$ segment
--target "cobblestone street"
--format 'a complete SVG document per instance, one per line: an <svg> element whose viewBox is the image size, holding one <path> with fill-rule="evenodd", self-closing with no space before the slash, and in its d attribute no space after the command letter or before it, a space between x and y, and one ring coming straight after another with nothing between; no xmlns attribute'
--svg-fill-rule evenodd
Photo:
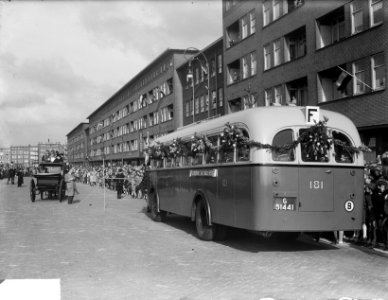
<svg viewBox="0 0 388 300"><path fill-rule="evenodd" d="M360 299L388 299L388 258L385 252L372 250L347 244L333 245L327 242L316 243L308 237L303 237L292 243L281 243L268 240L251 233L235 230L227 240L222 242L203 242L196 237L194 225L185 218L170 216L165 224L153 222L144 211L145 201L128 197L118 200L114 191L106 191L105 209L103 189L78 184L79 194L72 205L54 200L37 200L33 204L29 198L29 178L25 178L25 185L19 189L16 185L7 185L5 180L0 181L0 279L60 279L62 300L104 299L172 299L191 300L214 299L260 299L266 297L276 299L338 299L345 296Z"/></svg>

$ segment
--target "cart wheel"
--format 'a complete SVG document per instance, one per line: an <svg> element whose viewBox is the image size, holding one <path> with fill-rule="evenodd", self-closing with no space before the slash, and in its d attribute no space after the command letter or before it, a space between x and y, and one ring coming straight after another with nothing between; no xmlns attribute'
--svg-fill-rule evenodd
<svg viewBox="0 0 388 300"><path fill-rule="evenodd" d="M59 202L63 202L61 201L64 200L65 194L65 183L63 179L61 179L60 182L58 192L58 196Z"/></svg>
<svg viewBox="0 0 388 300"><path fill-rule="evenodd" d="M36 189L34 180L31 180L30 187L30 198L32 202L35 202Z"/></svg>
<svg viewBox="0 0 388 300"><path fill-rule="evenodd" d="M44 196L44 192L42 191L40 192L41 200L43 200Z"/></svg>

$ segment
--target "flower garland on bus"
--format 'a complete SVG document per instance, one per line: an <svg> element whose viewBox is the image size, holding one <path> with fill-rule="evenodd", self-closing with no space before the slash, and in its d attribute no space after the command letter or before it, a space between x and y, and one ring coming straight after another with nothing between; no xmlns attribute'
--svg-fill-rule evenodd
<svg viewBox="0 0 388 300"><path fill-rule="evenodd" d="M209 138L205 135L194 134L190 142L190 151L183 141L179 138L174 139L171 145L166 146L158 142L154 145L148 145L147 152L151 158L158 159L162 159L166 157L174 158L182 156L189 156L194 157L199 153L213 153L222 150L245 146L261 149L267 149L279 153L285 153L296 148L300 144L306 149L306 157L316 161L329 159L328 152L333 144L352 155L356 153L369 151L369 148L365 146L356 147L349 145L344 142L334 138L330 135L326 125L329 120L324 116L324 120L317 123L308 128L304 129L302 133L296 140L291 143L280 145L276 145L264 144L250 139L244 135L242 129L227 122L223 131L220 135L220 146L214 145Z"/></svg>

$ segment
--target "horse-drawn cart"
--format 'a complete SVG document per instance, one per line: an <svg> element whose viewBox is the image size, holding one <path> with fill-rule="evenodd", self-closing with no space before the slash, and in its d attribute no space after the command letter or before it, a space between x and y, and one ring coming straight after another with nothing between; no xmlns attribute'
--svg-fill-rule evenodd
<svg viewBox="0 0 388 300"><path fill-rule="evenodd" d="M66 165L62 162L47 162L39 164L38 172L31 178L30 187L30 197L32 202L35 202L36 195L40 194L42 200L46 194L49 199L57 198L61 202L65 197L65 190L64 173Z"/></svg>

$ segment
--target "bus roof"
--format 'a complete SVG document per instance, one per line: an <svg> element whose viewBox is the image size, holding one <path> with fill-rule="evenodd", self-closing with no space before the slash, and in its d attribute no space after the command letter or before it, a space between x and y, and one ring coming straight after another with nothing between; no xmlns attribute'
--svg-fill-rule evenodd
<svg viewBox="0 0 388 300"><path fill-rule="evenodd" d="M272 106L268 107L259 107L241 111L223 116L218 118L202 121L180 128L176 131L155 140L163 143L171 141L176 138L188 138L196 134L210 134L213 132L218 132L224 127L226 123L237 124L244 124L247 128L251 136L254 140L266 143L270 143L274 133L284 128L297 127L310 127L311 125L306 124L306 107L296 106ZM328 127L341 130L347 133L352 139L356 146L361 145L357 129L351 120L344 115L331 111L320 109L320 120L328 119L327 124Z"/></svg>

